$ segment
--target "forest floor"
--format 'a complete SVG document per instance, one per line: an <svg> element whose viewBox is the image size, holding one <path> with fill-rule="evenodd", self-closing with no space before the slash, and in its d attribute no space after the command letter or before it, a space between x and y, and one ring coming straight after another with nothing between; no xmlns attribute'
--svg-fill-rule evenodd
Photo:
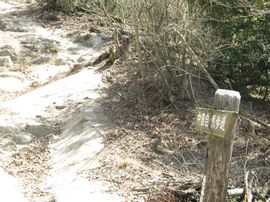
<svg viewBox="0 0 270 202"><path fill-rule="evenodd" d="M54 11L43 10L33 5L4 3L0 1L0 60L9 57L8 64L3 62L0 73L1 106L0 133L0 165L3 169L0 179L1 190L7 190L5 197L10 197L8 201L58 201L62 202L75 201L199 201L207 144L207 136L194 130L195 106L188 100L172 104L163 102L152 87L142 96L142 87L136 84L136 65L131 57L116 60L113 65L102 71L98 71L104 63L96 65L83 65L94 61L113 45L113 31L105 18L94 14L79 13L67 15ZM269 132L251 131L239 122L235 139L230 171L229 189L245 187L245 171L249 170L252 186L258 188L254 197L261 198L266 201L270 194L270 163ZM242 101L241 108L266 122L270 121L269 103L265 103L255 100L247 99ZM212 107L215 90L210 88L208 83L203 80L195 82L197 101L201 107ZM241 196L232 196L231 200L236 199L241 201ZM166 147L159 149L161 139ZM16 41L22 48L17 50ZM130 55L133 50L130 46Z"/></svg>

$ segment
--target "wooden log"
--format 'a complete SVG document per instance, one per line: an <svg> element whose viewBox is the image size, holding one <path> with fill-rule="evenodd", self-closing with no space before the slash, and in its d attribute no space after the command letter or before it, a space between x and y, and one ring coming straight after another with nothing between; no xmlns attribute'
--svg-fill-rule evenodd
<svg viewBox="0 0 270 202"><path fill-rule="evenodd" d="M236 127L237 123L237 119L234 119L230 124L230 128L223 137L218 137L218 135L208 135L208 139L207 158L206 158L204 175L202 191L201 198L200 202L226 202L226 197L228 184L229 170L233 146L233 141ZM218 89L215 94L214 109L231 111L237 113L239 112L240 100L240 96L239 92L228 90Z"/></svg>

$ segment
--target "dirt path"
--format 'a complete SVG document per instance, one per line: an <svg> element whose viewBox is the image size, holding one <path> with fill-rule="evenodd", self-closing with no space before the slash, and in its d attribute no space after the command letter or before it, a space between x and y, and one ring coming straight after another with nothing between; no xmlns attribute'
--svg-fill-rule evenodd
<svg viewBox="0 0 270 202"><path fill-rule="evenodd" d="M106 37L101 35L78 32L67 32L61 28L52 30L43 27L31 19L19 14L28 6L23 4L11 4L0 1L0 109L1 113L0 122L0 187L8 201L12 202L25 201L58 201L62 202L73 201L122 201L121 197L116 194L107 192L106 187L102 182L90 182L81 174L83 170L93 169L99 165L93 158L104 148L104 144L106 131L110 129L110 125L99 103L100 95L99 89L102 85L101 76L90 68L82 70L74 74L70 74L73 69L73 64L94 60L102 51L102 47L106 47Z"/></svg>

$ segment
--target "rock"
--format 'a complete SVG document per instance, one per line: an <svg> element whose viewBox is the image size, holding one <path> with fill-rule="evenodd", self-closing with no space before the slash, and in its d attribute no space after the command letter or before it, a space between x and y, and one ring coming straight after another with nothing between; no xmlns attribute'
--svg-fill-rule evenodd
<svg viewBox="0 0 270 202"><path fill-rule="evenodd" d="M0 56L10 56L8 57L12 58L12 60L16 61L18 58L17 54L15 53L16 52L8 49L3 49L1 50L0 51Z"/></svg>
<svg viewBox="0 0 270 202"><path fill-rule="evenodd" d="M53 61L53 58L49 56L42 56L32 61L32 64L37 65L43 64L47 64Z"/></svg>
<svg viewBox="0 0 270 202"><path fill-rule="evenodd" d="M3 20L1 18L0 23L0 30L5 31L7 28L7 23Z"/></svg>
<svg viewBox="0 0 270 202"><path fill-rule="evenodd" d="M10 56L0 56L0 66L5 67L13 67L13 65L14 65L12 60Z"/></svg>
<svg viewBox="0 0 270 202"><path fill-rule="evenodd" d="M10 56L13 61L17 61L19 59L20 47L19 43L15 41L12 42L8 41L8 43L0 47L0 56Z"/></svg>
<svg viewBox="0 0 270 202"><path fill-rule="evenodd" d="M22 46L26 49L28 49L29 50L25 52L31 51L40 53L45 54L56 54L60 49L57 41L42 37L35 35L25 35L24 38L22 38L21 42Z"/></svg>
<svg viewBox="0 0 270 202"><path fill-rule="evenodd" d="M30 83L27 79L23 73L17 72L12 72L7 71L3 72L0 72L0 91L5 92L16 92L24 90L30 85Z"/></svg>
<svg viewBox="0 0 270 202"><path fill-rule="evenodd" d="M74 41L75 42L80 43L84 43L92 38L92 37L90 33L79 33L76 37Z"/></svg>
<svg viewBox="0 0 270 202"><path fill-rule="evenodd" d="M101 30L96 28L97 27L92 26L89 28L89 32L94 33L101 33Z"/></svg>
<svg viewBox="0 0 270 202"><path fill-rule="evenodd" d="M161 139L163 138L158 138L160 139L156 139L153 143L153 148L156 153L163 154L173 154L174 152L175 151L169 150L169 148L167 144L164 140Z"/></svg>
<svg viewBox="0 0 270 202"><path fill-rule="evenodd" d="M22 27L17 27L13 25L11 27L6 30L6 31L15 32L27 32L27 29L21 28Z"/></svg>
<svg viewBox="0 0 270 202"><path fill-rule="evenodd" d="M44 64L42 65L32 66L27 69L26 71L29 76L31 76L32 80L40 84L43 84L48 82L54 79L62 76L65 75L70 72L71 67L68 65L61 65L57 66L48 64Z"/></svg>
<svg viewBox="0 0 270 202"><path fill-rule="evenodd" d="M61 19L57 16L52 14L46 13L44 13L39 16L39 17L41 20L48 21L58 21Z"/></svg>
<svg viewBox="0 0 270 202"><path fill-rule="evenodd" d="M56 199L52 196L43 196L45 197L40 197L36 199L32 200L32 202L56 202Z"/></svg>
<svg viewBox="0 0 270 202"><path fill-rule="evenodd" d="M62 65L69 65L70 63L69 62L64 60L65 59L57 58L55 61L55 65L59 66Z"/></svg>
<svg viewBox="0 0 270 202"><path fill-rule="evenodd" d="M104 37L95 33L79 33L76 37L74 41L75 43L79 43L83 45L83 46L90 47L99 47L107 41L107 40L109 40Z"/></svg>
<svg viewBox="0 0 270 202"><path fill-rule="evenodd" d="M241 125L244 130L249 133L256 134L256 132L261 130L262 129L262 125L259 125L261 124L255 122L250 119L245 117L241 117Z"/></svg>
<svg viewBox="0 0 270 202"><path fill-rule="evenodd" d="M37 44L28 43L30 44L25 43L27 44L23 44L23 48L27 49L24 51L28 54L25 55L32 54L31 52L29 54L29 51L35 52L38 52L39 50L39 48Z"/></svg>
<svg viewBox="0 0 270 202"><path fill-rule="evenodd" d="M6 71L8 72L2 72L0 73L0 77L5 78L9 77L13 77L23 81L26 80L27 80L27 79L24 73L20 72Z"/></svg>
<svg viewBox="0 0 270 202"><path fill-rule="evenodd" d="M53 127L45 124L40 123L36 123L38 124L26 125L25 130L26 131L32 134L33 136L38 137L44 137L53 133Z"/></svg>
<svg viewBox="0 0 270 202"><path fill-rule="evenodd" d="M60 110L65 109L67 106L62 105L58 105L54 107L58 110Z"/></svg>
<svg viewBox="0 0 270 202"><path fill-rule="evenodd" d="M33 137L31 133L19 133L21 134L16 134L16 135L13 140L18 144L22 145L29 144L33 139Z"/></svg>
<svg viewBox="0 0 270 202"><path fill-rule="evenodd" d="M11 22L10 19L6 19L5 21L1 19L0 22L0 30L4 31L17 32L25 32L28 30L24 29L26 28L20 27L19 22Z"/></svg>
<svg viewBox="0 0 270 202"><path fill-rule="evenodd" d="M0 65L0 72L4 72L9 71L6 67L1 67Z"/></svg>
<svg viewBox="0 0 270 202"><path fill-rule="evenodd" d="M41 44L43 45L40 50L42 54L43 53L50 54L54 54L58 53L60 49L56 41L47 40L43 40L45 41Z"/></svg>

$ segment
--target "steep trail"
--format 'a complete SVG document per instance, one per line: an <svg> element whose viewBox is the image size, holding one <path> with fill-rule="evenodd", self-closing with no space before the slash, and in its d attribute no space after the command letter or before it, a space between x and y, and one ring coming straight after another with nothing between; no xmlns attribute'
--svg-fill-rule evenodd
<svg viewBox="0 0 270 202"><path fill-rule="evenodd" d="M1 190L10 190L4 193L8 201L57 201L61 202L76 201L123 201L119 195L108 192L105 185L101 182L91 182L81 174L83 170L94 169L99 166L94 157L103 151L106 131L110 130L111 126L100 105L102 81L101 75L89 67L71 75L69 74L73 69L73 65L93 60L99 56L108 41L108 37L97 34L93 34L78 32L67 32L61 28L54 30L41 26L32 19L20 14L23 10L28 9L27 4L13 4L0 1L0 109L1 113L0 122L0 184Z"/></svg>

